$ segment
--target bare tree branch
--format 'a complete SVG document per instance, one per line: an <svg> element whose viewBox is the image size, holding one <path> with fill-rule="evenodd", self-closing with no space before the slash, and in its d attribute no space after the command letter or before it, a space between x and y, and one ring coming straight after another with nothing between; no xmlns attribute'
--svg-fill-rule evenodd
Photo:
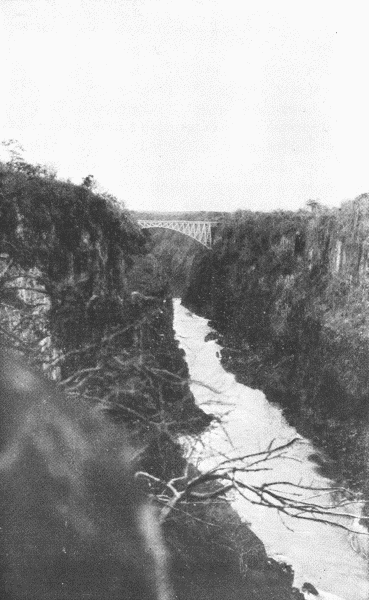
<svg viewBox="0 0 369 600"><path fill-rule="evenodd" d="M161 518L163 523L175 508L182 503L197 501L209 501L224 495L234 490L249 503L277 510L280 514L295 518L334 526L349 532L369 535L364 532L357 532L349 524L358 519L358 515L341 509L360 503L353 500L354 494L350 493L351 498L343 497L326 505L313 502L311 498L318 498L328 493L347 493L343 487L317 487L286 481L277 481L256 485L239 478L239 474L244 474L270 470L268 463L276 457L286 460L285 451L294 444L303 441L299 438L295 438L284 444L273 448L274 439L265 450L255 453L251 453L233 458L227 457L216 465L188 479L188 467L184 475L174 478L167 482L159 481L170 494L160 494L160 502L165 504L161 512ZM304 499L303 492L310 491L319 493ZM342 518L350 522L342 523ZM148 473L139 475L149 477ZM180 483L180 489L175 485ZM369 521L369 516L363 518ZM277 488L287 488L282 490Z"/></svg>

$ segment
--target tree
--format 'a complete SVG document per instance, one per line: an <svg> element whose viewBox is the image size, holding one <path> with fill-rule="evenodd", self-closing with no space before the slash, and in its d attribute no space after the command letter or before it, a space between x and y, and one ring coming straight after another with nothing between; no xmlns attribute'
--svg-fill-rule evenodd
<svg viewBox="0 0 369 600"><path fill-rule="evenodd" d="M86 188L91 190L94 189L94 188L96 184L95 179L93 175L90 174L84 178L82 184L82 186Z"/></svg>

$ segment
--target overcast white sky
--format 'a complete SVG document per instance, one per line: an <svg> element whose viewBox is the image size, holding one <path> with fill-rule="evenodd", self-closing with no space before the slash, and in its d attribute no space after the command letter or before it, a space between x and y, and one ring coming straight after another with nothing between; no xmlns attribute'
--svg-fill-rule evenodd
<svg viewBox="0 0 369 600"><path fill-rule="evenodd" d="M105 189L124 201L129 209L174 210L298 209L310 198L331 205L369 190L369 165L367 148L369 135L367 2L307 2L212 0L0 0L1 14L0 47L1 54L0 139L16 138L25 148L28 160L54 165L60 176L78 182L90 172Z"/></svg>

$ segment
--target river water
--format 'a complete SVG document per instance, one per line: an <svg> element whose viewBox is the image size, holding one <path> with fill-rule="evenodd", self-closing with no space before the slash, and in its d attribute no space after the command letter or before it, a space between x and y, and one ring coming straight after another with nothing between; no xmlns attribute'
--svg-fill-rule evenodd
<svg viewBox="0 0 369 600"><path fill-rule="evenodd" d="M197 403L204 411L222 417L222 424L216 425L202 435L201 442L197 444L196 464L202 470L212 467L224 459L224 455L233 457L263 451L272 443L272 447L280 446L297 437L301 440L288 449L285 455L257 465L268 470L243 474L244 481L255 485L267 482L286 482L318 488L329 488L323 492L278 486L279 491L291 491L302 494L301 498L324 506L334 502L337 497L329 489L335 486L334 482L319 475L312 457L317 451L309 441L301 438L293 427L289 426L278 406L269 402L263 393L236 382L234 376L224 370L220 363L219 355L221 348L215 341L204 341L207 334L212 331L207 321L184 308L177 298L174 302L174 327L179 344L185 352L191 380L191 388ZM236 494L231 501L235 509L263 542L269 555L293 566L295 573L295 585L299 587L306 581L312 583L321 593L323 598L341 598L345 600L369 600L369 588L367 562L363 556L367 540L367 536L353 534L329 525L293 518L279 513L274 509L254 505ZM359 525L339 517L340 522L363 532ZM339 509L341 511L358 513L358 506ZM362 549L361 555L353 549Z"/></svg>

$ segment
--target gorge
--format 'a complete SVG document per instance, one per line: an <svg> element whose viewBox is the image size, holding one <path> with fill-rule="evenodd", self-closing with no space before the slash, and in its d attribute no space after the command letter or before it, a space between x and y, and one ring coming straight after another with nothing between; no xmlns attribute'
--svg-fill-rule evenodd
<svg viewBox="0 0 369 600"><path fill-rule="evenodd" d="M212 348L212 360L219 367L217 352L226 370L235 373L239 382L264 391L269 399L283 406L283 414L256 394L258 407L264 406L263 418L276 420L275 438L288 439L287 431L313 440L315 456L307 460L311 472L318 467L317 477L351 489L361 502L367 493L367 437L368 357L366 296L368 197L362 197L338 211L263 214L244 212L234 214L186 215L187 220L207 218L221 221L215 232L213 249L197 248L192 241L174 232L143 233L137 225L137 215L129 214L110 195L95 193L87 179L79 186L58 180L45 169L19 161L0 166L0 323L2 339L26 355L33 368L44 371L71 400L100 410L118 425L122 422L138 455L137 473L142 491L155 503L161 516L177 599L292 600L302 596L293 586L293 568L300 589L305 577L324 590L348 599L366 598L364 564L348 545L347 566L342 559L321 586L318 572L302 569L297 554L277 550L262 536L266 533L245 523L258 518L236 513L220 490L207 480L207 487L190 487L201 474L183 455L180 439L210 439L217 427L214 411L198 405L190 388L191 379L198 379L207 389L215 384L213 380L201 381L209 363L199 363L200 372L194 376L174 335L172 295L182 295L184 304L197 314L189 317L188 332L178 332L178 304L174 310L177 335L190 335L192 322L199 326L201 348ZM261 422L256 406L240 398L240 438L248 423ZM337 587L332 586L340 570L351 569L353 579ZM271 441L263 429L257 446L263 450ZM203 317L211 320L213 341L203 341L209 331Z"/></svg>

